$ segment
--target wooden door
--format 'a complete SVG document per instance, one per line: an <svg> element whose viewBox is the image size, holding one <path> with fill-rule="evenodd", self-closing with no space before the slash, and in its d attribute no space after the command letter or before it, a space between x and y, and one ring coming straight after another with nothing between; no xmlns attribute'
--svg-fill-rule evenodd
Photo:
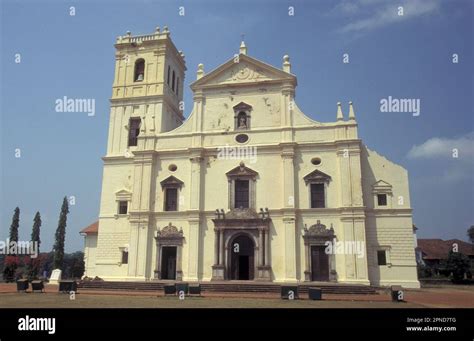
<svg viewBox="0 0 474 341"><path fill-rule="evenodd" d="M312 281L329 281L329 258L325 251L325 246L313 245L311 248L311 263Z"/></svg>

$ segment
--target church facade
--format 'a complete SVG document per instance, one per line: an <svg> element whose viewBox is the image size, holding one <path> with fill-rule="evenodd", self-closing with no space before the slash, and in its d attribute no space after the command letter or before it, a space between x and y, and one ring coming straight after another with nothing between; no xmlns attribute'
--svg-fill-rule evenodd
<svg viewBox="0 0 474 341"><path fill-rule="evenodd" d="M112 280L146 281L150 280L209 281L251 280L290 283L313 281L418 287L407 171L366 147L358 136L358 125L353 105L349 102L347 118L338 102L334 122L323 123L312 120L302 112L294 101L297 77L291 73L290 59L285 55L280 69L249 56L243 41L240 51L219 67L207 73L199 63L196 80L191 85L194 101L192 110L186 120L183 114L183 87L186 69L184 54L175 47L166 27L149 35L133 36L129 33L117 38L107 151L105 155L99 221L84 230L86 276Z"/></svg>

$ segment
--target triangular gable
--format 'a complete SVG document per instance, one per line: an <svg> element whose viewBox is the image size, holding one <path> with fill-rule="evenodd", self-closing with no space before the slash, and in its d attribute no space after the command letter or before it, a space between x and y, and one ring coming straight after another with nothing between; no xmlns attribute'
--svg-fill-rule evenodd
<svg viewBox="0 0 474 341"><path fill-rule="evenodd" d="M246 165L242 162L241 161L240 165L234 168L228 172L226 173L227 177L256 177L259 173L245 166Z"/></svg>
<svg viewBox="0 0 474 341"><path fill-rule="evenodd" d="M254 83L266 81L286 82L291 81L296 87L296 76L290 74L271 65L262 62L246 55L240 54L238 63L235 62L235 58L231 59L204 76L200 79L191 84L191 89L195 90L196 88L217 86L221 85L241 83Z"/></svg>
<svg viewBox="0 0 474 341"><path fill-rule="evenodd" d="M234 106L233 107L234 111L250 111L252 110L252 106L244 102L241 102Z"/></svg>
<svg viewBox="0 0 474 341"><path fill-rule="evenodd" d="M127 189L124 188L115 192L115 197L116 195L117 200L130 200L132 195L132 193Z"/></svg>
<svg viewBox="0 0 474 341"><path fill-rule="evenodd" d="M330 182L331 180L331 176L328 175L323 172L318 170L314 170L303 178L306 184L313 182Z"/></svg>
<svg viewBox="0 0 474 341"><path fill-rule="evenodd" d="M172 175L168 177L160 182L162 188L163 187L177 187L179 188L185 183Z"/></svg>
<svg viewBox="0 0 474 341"><path fill-rule="evenodd" d="M375 186L383 187L387 186L388 187L392 187L392 185L387 182L383 180L380 180L376 182L371 186L377 187Z"/></svg>
<svg viewBox="0 0 474 341"><path fill-rule="evenodd" d="M376 193L391 193L392 191L392 185L387 182L383 180L379 180L372 185L373 192Z"/></svg>

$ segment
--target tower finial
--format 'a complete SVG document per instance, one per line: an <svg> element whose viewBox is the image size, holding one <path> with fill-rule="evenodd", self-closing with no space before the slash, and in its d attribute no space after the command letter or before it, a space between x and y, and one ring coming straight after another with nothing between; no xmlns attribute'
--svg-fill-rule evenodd
<svg viewBox="0 0 474 341"><path fill-rule="evenodd" d="M199 65L198 63L197 78L198 79L199 79L203 77L204 75L204 66L201 62Z"/></svg>
<svg viewBox="0 0 474 341"><path fill-rule="evenodd" d="M291 68L290 57L288 55L284 55L283 60L283 71L288 72L286 73L291 73Z"/></svg>
<svg viewBox="0 0 474 341"><path fill-rule="evenodd" d="M242 34L242 39L239 51L240 54L242 54L246 55L247 53L247 48L244 41L244 34Z"/></svg>
<svg viewBox="0 0 474 341"><path fill-rule="evenodd" d="M355 115L353 106L353 102L351 100L349 103L349 120L355 120Z"/></svg>
<svg viewBox="0 0 474 341"><path fill-rule="evenodd" d="M337 121L342 121L344 120L341 104L341 102L337 102Z"/></svg>

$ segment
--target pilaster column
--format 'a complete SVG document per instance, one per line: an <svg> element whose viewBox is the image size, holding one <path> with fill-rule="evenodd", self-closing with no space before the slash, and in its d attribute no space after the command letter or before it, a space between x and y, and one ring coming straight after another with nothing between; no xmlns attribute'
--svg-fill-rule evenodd
<svg viewBox="0 0 474 341"><path fill-rule="evenodd" d="M283 166L283 207L293 209L295 208L295 199L294 195L295 191L294 176L294 161L293 163L294 155L294 143L283 143L279 145L281 145L282 149L281 154Z"/></svg>
<svg viewBox="0 0 474 341"><path fill-rule="evenodd" d="M281 107L281 125L285 128L282 132L282 141L292 141L293 139L291 128L289 128L293 125L293 121L294 99L293 101L294 95L294 86L291 84L285 84L282 86Z"/></svg>
<svg viewBox="0 0 474 341"><path fill-rule="evenodd" d="M202 256L200 256L199 248L200 228L200 222L199 215L192 217L188 219L189 226L188 243L188 265L187 278L184 280L193 281L198 281L198 271L199 261Z"/></svg>
<svg viewBox="0 0 474 341"><path fill-rule="evenodd" d="M219 244L220 232L217 228L213 230L215 231L214 251L214 263L215 265L219 264Z"/></svg>
<svg viewBox="0 0 474 341"><path fill-rule="evenodd" d="M201 155L202 151L201 149L189 148L191 167L190 192L190 204L189 206L190 210L196 210L196 211L200 210L201 205L200 201L201 187L201 170L203 158Z"/></svg>
<svg viewBox="0 0 474 341"><path fill-rule="evenodd" d="M224 266L224 229L217 227L215 229L215 262L212 268L212 280L217 280L219 281L224 280L224 275L225 271Z"/></svg>
<svg viewBox="0 0 474 341"><path fill-rule="evenodd" d="M128 277L135 277L144 280L154 276L151 275L153 265L147 262L152 262L152 259L148 257L148 251L149 239L153 239L153 232L151 226L150 228L151 223L148 218L148 214L130 214L130 222L131 230L129 248Z"/></svg>
<svg viewBox="0 0 474 341"><path fill-rule="evenodd" d="M224 265L224 230L220 230L219 237L219 245L220 243L219 250L220 253L219 258L219 265Z"/></svg>
<svg viewBox="0 0 474 341"><path fill-rule="evenodd" d="M269 233L270 235L270 229L269 229L267 230L266 230L264 235L265 237L265 254L264 265L269 266L271 262L270 261L270 257L269 248L270 244L269 237L270 239Z"/></svg>
<svg viewBox="0 0 474 341"><path fill-rule="evenodd" d="M350 163L351 185L351 196L352 206L363 206L363 201L362 184L360 180L362 178L361 169L360 151L358 145L356 150L351 151L349 163Z"/></svg>
<svg viewBox="0 0 474 341"><path fill-rule="evenodd" d="M284 248L285 262L285 282L297 282L296 272L297 274L296 263L296 234L295 217L283 217L284 228L285 244Z"/></svg>
<svg viewBox="0 0 474 341"><path fill-rule="evenodd" d="M365 229L365 219L359 219L354 219L354 238L363 248L363 256L361 257L356 256L355 260L356 272L356 276L357 280L362 281L368 281L368 272L367 251L367 247Z"/></svg>
<svg viewBox="0 0 474 341"><path fill-rule="evenodd" d="M200 214L201 204L200 200L201 194L201 170L203 158L201 156L202 150L198 148L190 148L188 150L190 155L189 159L191 163L191 170L189 204L189 215L188 222L189 226L188 249L188 271L186 280L193 281L198 281L198 269L199 261L201 258L199 247L200 231Z"/></svg>
<svg viewBox="0 0 474 341"><path fill-rule="evenodd" d="M194 95L194 112L193 131L198 133L202 131L202 125L203 117L202 119L204 108L204 103L205 99L202 90L197 90ZM192 137L192 147L201 147L202 143L202 136L199 134Z"/></svg>
<svg viewBox="0 0 474 341"><path fill-rule="evenodd" d="M329 281L336 282L337 280L337 275L335 261L335 254L333 253L332 252L329 256L329 272L330 270L329 277Z"/></svg>
<svg viewBox="0 0 474 341"><path fill-rule="evenodd" d="M178 245L177 247L177 251L176 270L176 279L179 281L183 280L182 279L182 245Z"/></svg>
<svg viewBox="0 0 474 341"><path fill-rule="evenodd" d="M264 239L263 234L264 232L262 228L259 228L259 266L263 266L265 264L264 261Z"/></svg>
<svg viewBox="0 0 474 341"><path fill-rule="evenodd" d="M156 246L155 269L154 278L156 279L160 279L161 275L160 270L161 266L160 265L160 256L161 250L159 242L156 242Z"/></svg>
<svg viewBox="0 0 474 341"><path fill-rule="evenodd" d="M310 280L309 276L310 272L310 256L311 248L309 244L307 243L304 244L305 250L305 280L308 281Z"/></svg>
<svg viewBox="0 0 474 341"><path fill-rule="evenodd" d="M130 230L131 228L130 235L129 251L128 266L128 276L131 277L136 277L137 275L137 264L138 260L137 258L137 254L139 247L138 243L139 241L139 228L136 223L134 223L130 222Z"/></svg>

